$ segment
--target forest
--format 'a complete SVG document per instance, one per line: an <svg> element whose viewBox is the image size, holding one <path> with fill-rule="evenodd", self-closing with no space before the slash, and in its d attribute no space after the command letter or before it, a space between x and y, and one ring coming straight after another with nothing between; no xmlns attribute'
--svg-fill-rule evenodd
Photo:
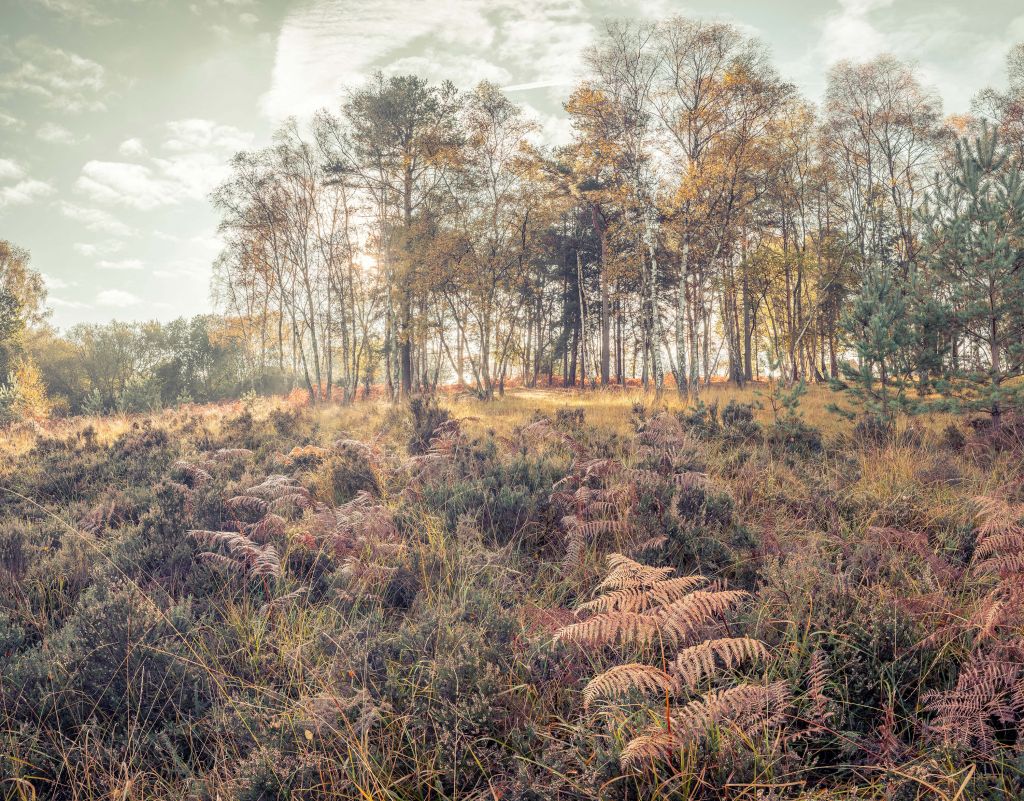
<svg viewBox="0 0 1024 801"><path fill-rule="evenodd" d="M820 105L785 81L766 46L737 24L674 16L654 23L610 22L584 56L585 76L564 99L564 145L493 82L462 89L409 74L376 73L309 118L285 120L267 147L238 151L210 198L223 248L212 266L210 313L168 321L83 323L59 331L50 321L45 280L26 248L0 239L0 801L188 799L192 801L585 801L796 801L1024 799L1024 43L1009 50L1003 89L979 87L968 113L949 117L917 66L889 55L832 66Z"/></svg>

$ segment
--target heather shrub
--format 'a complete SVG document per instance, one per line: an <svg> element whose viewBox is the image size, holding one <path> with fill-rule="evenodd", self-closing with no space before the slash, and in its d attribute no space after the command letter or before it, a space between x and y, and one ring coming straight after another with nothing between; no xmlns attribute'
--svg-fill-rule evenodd
<svg viewBox="0 0 1024 801"><path fill-rule="evenodd" d="M412 416L412 433L408 443L408 452L413 455L426 453L437 430L441 425L450 419L448 412L438 405L435 399L429 396L418 396L411 399L409 403L409 410Z"/></svg>

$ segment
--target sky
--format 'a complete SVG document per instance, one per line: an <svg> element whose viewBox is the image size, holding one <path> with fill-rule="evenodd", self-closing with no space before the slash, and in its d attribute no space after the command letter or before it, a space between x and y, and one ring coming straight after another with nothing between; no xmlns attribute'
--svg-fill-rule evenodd
<svg viewBox="0 0 1024 801"><path fill-rule="evenodd" d="M1024 6L1013 0L649 0L316 0L0 0L0 237L28 249L48 285L53 324L63 329L84 321L168 319L210 311L209 278L218 251L217 220L207 197L226 175L228 159L235 151L267 145L276 125L291 114L303 119L320 107L337 107L347 91L375 71L416 73L467 88L484 79L497 83L541 122L550 141L564 140L568 129L560 106L580 74L581 52L598 36L604 19L690 15L733 22L768 44L780 73L815 101L822 99L828 67L842 59L863 60L887 51L917 64L922 78L942 96L946 113L965 112L979 88L1004 85L1004 57L1013 43L1024 40Z"/></svg>

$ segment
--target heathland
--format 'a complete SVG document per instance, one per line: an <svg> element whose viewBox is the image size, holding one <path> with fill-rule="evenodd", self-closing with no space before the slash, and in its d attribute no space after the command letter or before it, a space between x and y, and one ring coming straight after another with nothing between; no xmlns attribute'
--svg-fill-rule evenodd
<svg viewBox="0 0 1024 801"><path fill-rule="evenodd" d="M894 431L876 432L827 412L828 392L815 387L796 404L782 405L777 387L709 388L698 403L625 391L516 391L489 403L470 398L310 406L302 399L268 399L174 409L148 415L68 419L14 426L0 442L0 799L719 799L791 798L966 799L1020 797L1024 671L1020 585L1024 556L1023 423L1006 416L999 425L938 414L901 419Z"/></svg>

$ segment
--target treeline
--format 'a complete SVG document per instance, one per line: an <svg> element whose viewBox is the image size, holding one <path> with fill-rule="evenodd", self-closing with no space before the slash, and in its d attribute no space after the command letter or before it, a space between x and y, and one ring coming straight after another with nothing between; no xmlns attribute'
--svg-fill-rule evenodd
<svg viewBox="0 0 1024 801"><path fill-rule="evenodd" d="M258 376L247 372L244 351L230 324L217 315L202 315L168 322L112 322L100 325L77 325L62 335L40 330L28 339L28 350L38 368L51 403L57 403L56 412L95 414L117 412L144 412L184 403L204 403L239 397L248 391L263 394L288 391L291 387L291 377L267 371Z"/></svg>
<svg viewBox="0 0 1024 801"><path fill-rule="evenodd" d="M78 325L60 334L47 323L46 289L40 273L32 269L28 251L0 239L0 426L17 420L43 418L50 415L143 412L186 402L209 402L238 397L249 391L262 394L285 392L293 387L293 376L268 370L254 372L246 361L237 324L219 315L204 315L167 322L112 322L100 325Z"/></svg>
<svg viewBox="0 0 1024 801"><path fill-rule="evenodd" d="M920 394L935 388L946 370L1019 373L1020 360L1006 343L1022 329L1012 297L1019 282L1020 232L1012 198L1023 147L1024 52L1019 45L1009 57L1010 91L979 93L972 115L943 119L940 101L910 66L886 55L861 64L842 62L829 71L825 103L817 109L777 74L763 45L733 25L674 18L653 25L610 23L601 41L585 55L589 74L564 103L574 134L566 147L543 148L536 125L493 84L462 92L412 76L376 77L306 125L290 120L267 149L237 155L232 177L213 195L228 246L218 261L215 284L219 306L245 329L249 360L257 371L294 369L311 397L353 398L360 382L380 382L396 397L454 380L490 397L508 382L601 385L631 381L693 393L717 375L742 383L770 373L798 380L849 380L842 363L884 385L916 383ZM881 355L861 340L882 323L861 303L861 320L847 319L869 283L877 296L880 283L895 288L908 326L895 352ZM1002 273L968 276L953 262L986 259L1002 248ZM989 280L1001 348L993 345L981 284ZM981 231L1001 214L1002 231L993 251ZM978 148L960 137L984 137L992 157L963 160ZM967 183L983 172L985 185L971 199Z"/></svg>
<svg viewBox="0 0 1024 801"><path fill-rule="evenodd" d="M730 24L674 18L655 24L613 23L586 56L587 76L564 103L573 136L564 147L544 146L538 124L491 83L463 92L410 75L374 78L349 92L336 110L282 125L268 148L235 155L230 178L212 194L225 247L215 263L212 293L220 314L172 323L80 326L59 337L43 325L45 292L25 253L3 242L0 262L0 407L9 416L36 416L48 393L65 412L138 410L188 399L200 401L303 387L311 400L351 400L378 384L394 399L455 382L489 399L510 384L592 386L634 383L659 391L670 385L693 397L716 376L741 384L770 375L788 382L827 381L888 426L895 414L936 405L999 414L1019 400L1024 359L1024 44L1009 53L1007 91L981 90L969 115L943 118L940 102L911 66L889 56L833 67L820 109L777 74L763 45Z"/></svg>

